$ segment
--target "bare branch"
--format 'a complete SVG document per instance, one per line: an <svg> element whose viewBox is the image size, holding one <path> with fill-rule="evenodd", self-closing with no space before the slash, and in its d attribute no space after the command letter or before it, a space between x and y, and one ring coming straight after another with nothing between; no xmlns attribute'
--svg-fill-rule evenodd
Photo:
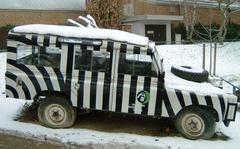
<svg viewBox="0 0 240 149"><path fill-rule="evenodd" d="M201 35L201 36L205 36L209 37L209 34L202 33L196 30L194 30L195 33Z"/></svg>
<svg viewBox="0 0 240 149"><path fill-rule="evenodd" d="M240 9L236 10L229 12L228 17L233 14L239 12L240 12Z"/></svg>
<svg viewBox="0 0 240 149"><path fill-rule="evenodd" d="M196 33L198 31L195 30L193 31L197 34L195 35L197 36L201 39L205 41L209 41L207 40L209 39L205 38L199 34Z"/></svg>

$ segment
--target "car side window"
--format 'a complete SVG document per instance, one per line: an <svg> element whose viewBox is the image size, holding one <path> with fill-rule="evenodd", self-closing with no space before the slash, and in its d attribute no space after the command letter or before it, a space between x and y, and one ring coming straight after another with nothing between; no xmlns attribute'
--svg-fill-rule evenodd
<svg viewBox="0 0 240 149"><path fill-rule="evenodd" d="M37 46L26 45L22 46L18 46L17 49L17 63L20 64L30 65L43 66L47 67L60 68L61 50L61 49L53 47L43 47Z"/></svg>
<svg viewBox="0 0 240 149"><path fill-rule="evenodd" d="M92 55L91 51L85 50L76 50L75 57L75 66L74 68L79 70L82 71L90 71L91 67L90 69L91 65L90 67L91 59L91 55Z"/></svg>
<svg viewBox="0 0 240 149"><path fill-rule="evenodd" d="M109 71L110 65L109 67L110 61L110 52L99 51L95 51L87 50L76 49L75 58L75 64L74 68L79 70L82 71L102 72L109 72Z"/></svg>
<svg viewBox="0 0 240 149"><path fill-rule="evenodd" d="M119 64L118 73L121 74L128 74L136 76L149 76L156 77L157 75L156 70L152 62L152 60L151 56L147 55L133 54L124 53L120 53Z"/></svg>

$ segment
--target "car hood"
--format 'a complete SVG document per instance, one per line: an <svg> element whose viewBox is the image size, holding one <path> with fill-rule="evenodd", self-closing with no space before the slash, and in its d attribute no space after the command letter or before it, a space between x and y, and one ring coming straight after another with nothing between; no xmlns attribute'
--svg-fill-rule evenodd
<svg viewBox="0 0 240 149"><path fill-rule="evenodd" d="M223 89L218 88L207 82L199 83L191 81L186 80L176 76L169 71L166 71L165 74L165 88L177 89L181 90L190 91L200 94L204 95L219 94L226 94Z"/></svg>

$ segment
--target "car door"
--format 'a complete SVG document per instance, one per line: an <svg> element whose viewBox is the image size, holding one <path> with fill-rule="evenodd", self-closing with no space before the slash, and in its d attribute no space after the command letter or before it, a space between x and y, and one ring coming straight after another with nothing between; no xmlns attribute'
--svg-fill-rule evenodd
<svg viewBox="0 0 240 149"><path fill-rule="evenodd" d="M71 89L72 87L71 93L71 97L72 103L76 106L88 109L104 110L108 110L111 103L111 84L112 80L111 76L112 70L113 52L113 48L108 47L104 46L78 45L74 45L74 60L72 78Z"/></svg>
<svg viewBox="0 0 240 149"><path fill-rule="evenodd" d="M144 52L141 54L127 49L127 45L122 45L118 53L117 58L117 66L114 81L115 86L114 90L116 95L113 98L113 111L125 113L139 114L144 115L155 115L155 109L157 102L156 103L157 96L157 92L158 80L156 70L153 65L151 56Z"/></svg>

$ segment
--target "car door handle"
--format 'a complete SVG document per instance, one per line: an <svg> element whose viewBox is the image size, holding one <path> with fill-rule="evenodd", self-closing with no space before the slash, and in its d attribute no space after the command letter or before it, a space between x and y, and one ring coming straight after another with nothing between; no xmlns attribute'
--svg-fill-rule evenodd
<svg viewBox="0 0 240 149"><path fill-rule="evenodd" d="M22 82L23 84L22 79L21 77L17 77L16 82L16 86L22 86Z"/></svg>
<svg viewBox="0 0 240 149"><path fill-rule="evenodd" d="M79 83L75 83L74 87L77 91L78 89L79 91L80 85Z"/></svg>

